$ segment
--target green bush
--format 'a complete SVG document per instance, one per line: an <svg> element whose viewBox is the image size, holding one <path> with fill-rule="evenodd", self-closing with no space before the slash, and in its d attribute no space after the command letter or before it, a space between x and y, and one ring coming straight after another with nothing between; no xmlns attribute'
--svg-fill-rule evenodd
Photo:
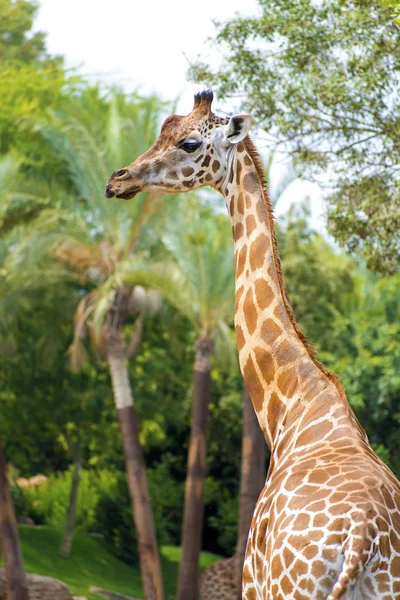
<svg viewBox="0 0 400 600"><path fill-rule="evenodd" d="M48 482L36 487L22 489L22 495L24 499L24 514L32 518L37 524L44 524L58 528L64 528L69 500L73 473L72 466L68 471L51 475ZM89 471L82 471L79 487L76 520L76 528L89 532L98 531L95 517L96 507L100 499L117 485L117 477L115 473L108 471Z"/></svg>
<svg viewBox="0 0 400 600"><path fill-rule="evenodd" d="M21 488L15 483L10 483L10 492L16 516L31 516L32 511L29 499L22 488Z"/></svg>
<svg viewBox="0 0 400 600"><path fill-rule="evenodd" d="M154 468L148 471L150 494L159 543L163 545L174 545L179 546L181 541L181 526L183 513L184 495L184 482L178 483L171 474L169 464L169 456L163 456L163 462Z"/></svg>
<svg viewBox="0 0 400 600"><path fill-rule="evenodd" d="M82 470L79 488L76 519L76 529L81 531L101 533L104 537L109 549L119 558L130 564L137 564L137 541L132 516L129 493L125 474L117 471L97 470ZM13 497L17 513L31 517L35 523L47 525L59 529L64 529L73 475L73 466L67 471L50 475L48 482L33 488L13 488ZM171 545L180 543L180 534L183 504L183 483L176 483L171 474L167 454L163 463L148 471L150 494L159 543Z"/></svg>
<svg viewBox="0 0 400 600"><path fill-rule="evenodd" d="M95 519L97 530L103 534L106 543L110 551L116 556L128 564L137 564L138 560L137 541L136 530L133 525L133 521L128 488L126 478L121 475L118 483L103 496L97 504L95 514Z"/></svg>

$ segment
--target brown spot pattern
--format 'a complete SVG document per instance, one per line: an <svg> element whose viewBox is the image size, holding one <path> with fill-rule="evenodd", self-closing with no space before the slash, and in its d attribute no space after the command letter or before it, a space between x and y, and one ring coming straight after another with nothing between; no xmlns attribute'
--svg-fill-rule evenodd
<svg viewBox="0 0 400 600"><path fill-rule="evenodd" d="M244 228L242 224L243 223L237 223L234 229L234 237L235 241L239 240L244 234Z"/></svg>
<svg viewBox="0 0 400 600"><path fill-rule="evenodd" d="M239 353L240 352L244 346L246 342L243 332L242 328L238 325L237 324L235 328L236 330L236 336L238 348Z"/></svg>
<svg viewBox="0 0 400 600"><path fill-rule="evenodd" d="M273 392L268 402L268 419L270 426L270 431L272 442L275 437L276 431L278 427L285 412L285 405L281 401L278 396L276 392Z"/></svg>
<svg viewBox="0 0 400 600"><path fill-rule="evenodd" d="M263 404L264 398L264 389L256 370L254 364L253 360L250 355L243 370L243 375L246 385L248 391L253 403L255 409L258 413L261 409Z"/></svg>
<svg viewBox="0 0 400 600"><path fill-rule="evenodd" d="M289 398L292 397L298 385L298 379L296 373L296 369L293 367L285 369L279 376L277 381L279 389L283 395Z"/></svg>
<svg viewBox="0 0 400 600"><path fill-rule="evenodd" d="M255 358L263 378L268 385L274 378L275 372L274 362L272 355L268 351L261 347L256 347L254 350Z"/></svg>
<svg viewBox="0 0 400 600"><path fill-rule="evenodd" d="M235 297L235 313L238 309L238 307L240 299L242 296L244 290L244 286L242 285L236 290Z"/></svg>
<svg viewBox="0 0 400 600"><path fill-rule="evenodd" d="M194 169L191 167L185 167L182 169L182 173L184 177L187 177L194 173Z"/></svg>
<svg viewBox="0 0 400 600"><path fill-rule="evenodd" d="M262 324L261 329L261 338L271 347L275 341L281 334L282 330L273 320L269 318Z"/></svg>
<svg viewBox="0 0 400 600"><path fill-rule="evenodd" d="M242 193L240 193L238 197L237 208L239 213L243 215L244 213L244 198Z"/></svg>
<svg viewBox="0 0 400 600"><path fill-rule="evenodd" d="M249 250L250 254L250 266L253 271L263 266L265 261L265 256L267 251L268 243L267 245L268 240L265 234L260 234L252 243Z"/></svg>
<svg viewBox="0 0 400 600"><path fill-rule="evenodd" d="M269 306L274 299L274 294L268 282L263 278L258 278L255 282L255 292L257 303L261 310L263 310Z"/></svg>
<svg viewBox="0 0 400 600"><path fill-rule="evenodd" d="M236 164L236 182L238 186L240 183L242 170L242 166L239 160Z"/></svg>
<svg viewBox="0 0 400 600"><path fill-rule="evenodd" d="M238 254L237 264L236 275L237 278L241 275L244 269L247 255L247 247L245 243L242 248L240 250Z"/></svg>
<svg viewBox="0 0 400 600"><path fill-rule="evenodd" d="M243 186L249 194L254 194L259 187L259 181L257 176L255 172L250 172L245 175L243 179Z"/></svg>
<svg viewBox="0 0 400 600"><path fill-rule="evenodd" d="M256 222L256 221L253 215L249 215L251 216L246 217L246 234L249 238L251 234L255 229L257 225Z"/></svg>
<svg viewBox="0 0 400 600"><path fill-rule="evenodd" d="M258 314L255 306L252 289L250 287L246 294L243 306L244 315L247 328L251 336L253 334L256 328L257 324Z"/></svg>

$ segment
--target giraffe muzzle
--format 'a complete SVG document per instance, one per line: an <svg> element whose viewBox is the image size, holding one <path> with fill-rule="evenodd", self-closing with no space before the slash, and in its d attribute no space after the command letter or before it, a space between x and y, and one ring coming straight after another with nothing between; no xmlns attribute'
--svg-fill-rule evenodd
<svg viewBox="0 0 400 600"><path fill-rule="evenodd" d="M118 192L117 190L114 190L112 184L108 184L106 187L105 192L105 196L108 198L129 199L132 199L136 194L140 192L140 188L139 186L135 186L129 189L122 192Z"/></svg>

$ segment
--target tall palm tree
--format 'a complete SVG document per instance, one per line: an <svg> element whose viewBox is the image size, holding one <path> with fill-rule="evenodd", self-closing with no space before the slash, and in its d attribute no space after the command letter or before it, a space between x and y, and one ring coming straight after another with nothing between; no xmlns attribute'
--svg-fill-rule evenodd
<svg viewBox="0 0 400 600"><path fill-rule="evenodd" d="M211 375L211 360L215 348L222 345L235 361L235 346L228 323L233 319L234 273L229 221L222 215L204 218L203 209L198 198L194 197L193 202L186 196L184 202L174 208L174 218L170 219L162 238L172 260L153 269L142 279L139 274L134 276L144 283L150 283L162 293L165 299L190 321L196 333L193 381L193 396L191 430L188 453L183 523L182 528L182 554L179 571L178 600L196 600L198 592L199 558L201 546L204 505L203 499L207 449L207 425L210 397Z"/></svg>
<svg viewBox="0 0 400 600"><path fill-rule="evenodd" d="M116 165L129 162L132 156L140 154L155 139L163 106L157 98L142 99L137 96L130 102L116 91L109 101L96 102L91 90L72 100L62 111L53 112L47 122L38 125L44 140L56 153L69 176L70 190L66 192L50 181L49 194L51 201L40 205L37 214L27 226L20 222L14 233L15 241L6 263L11 284L37 286L74 281L80 286L81 298L75 314L75 333L71 351L72 364L78 369L85 357L87 348L85 338L89 338L95 351L102 354L108 363L122 439L128 482L138 539L140 566L145 597L150 600L161 600L164 596L160 562L142 447L139 442L137 417L127 367L130 349L134 344L141 326L141 316L158 302L154 294L138 287L132 273L146 270L152 241L149 223L155 220L161 199L143 193L135 202L119 205L117 210L104 196L104 182Z"/></svg>
<svg viewBox="0 0 400 600"><path fill-rule="evenodd" d="M27 580L24 570L23 561L19 540L16 518L8 485L6 463L0 439L0 542L6 575L7 587L7 597L11 600L29 600ZM0 196L2 208L0 215L0 225L4 222L6 215L4 208L8 205L12 197L10 190L11 184L18 171L19 163L17 159L11 155L7 155L0 159ZM4 276L0 274L0 296L5 295ZM0 265L6 248L1 243L0 252Z"/></svg>

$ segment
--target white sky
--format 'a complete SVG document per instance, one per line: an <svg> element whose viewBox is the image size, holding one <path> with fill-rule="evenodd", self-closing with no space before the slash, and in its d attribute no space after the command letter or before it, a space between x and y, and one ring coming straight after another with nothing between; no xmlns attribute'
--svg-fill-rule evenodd
<svg viewBox="0 0 400 600"><path fill-rule="evenodd" d="M212 20L229 20L235 12L254 16L258 11L256 0L202 0L198 3L182 0L39 0L41 6L33 29L47 32L47 46L50 53L64 55L67 67L78 68L79 72L97 81L121 84L126 91L137 89L145 94L155 92L166 100L179 99L177 112L184 115L191 111L193 94L199 90L199 86L188 82L186 78L189 62L199 56L203 59L218 61L218 56L207 41L207 37L216 35ZM321 193L317 186L302 182L295 182L289 186L278 205L276 214L284 213L293 201L300 201L309 196L312 208L312 223L319 229L323 228ZM276 172L280 175L283 167L276 165ZM218 98L214 103L218 113Z"/></svg>

